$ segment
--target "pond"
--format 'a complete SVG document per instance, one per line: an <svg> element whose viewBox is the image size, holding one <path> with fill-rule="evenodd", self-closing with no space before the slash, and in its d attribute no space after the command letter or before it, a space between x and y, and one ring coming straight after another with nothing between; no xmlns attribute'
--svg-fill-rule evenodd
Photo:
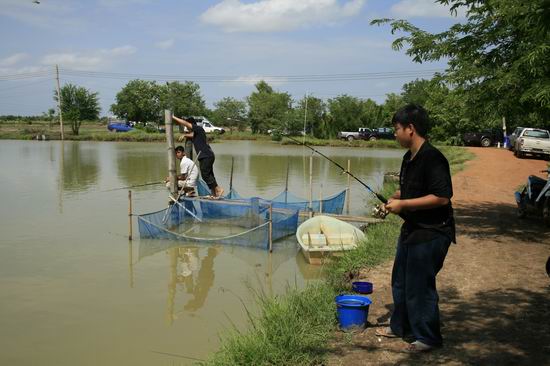
<svg viewBox="0 0 550 366"><path fill-rule="evenodd" d="M0 365L157 365L190 364L195 359L203 359L218 348L220 334L234 326L241 328L247 324L246 309L254 311L253 293L279 294L289 287L303 287L306 282L319 277L319 268L306 265L293 237L275 242L273 254L261 250L236 247L183 245L173 241L140 240L134 218L134 241L128 241L128 189L109 190L163 180L167 173L166 145L159 143L132 143L29 141L0 141L1 184L0 229L0 341L2 345ZM218 182L228 191L232 161L234 167L233 186L244 196L273 197L284 189L288 167L289 192L308 198L309 192L309 159L311 151L302 147L263 142L236 141L212 144L216 155L215 172ZM398 171L403 151L350 148L319 147L320 151L345 166L350 159L352 173L375 189L381 187L384 171ZM328 196L347 187L347 176L319 155L313 155L313 197ZM163 184L151 184L133 189L133 213L146 213L165 208L169 199ZM350 215L368 215L370 195L360 184L352 181L351 188Z"/></svg>

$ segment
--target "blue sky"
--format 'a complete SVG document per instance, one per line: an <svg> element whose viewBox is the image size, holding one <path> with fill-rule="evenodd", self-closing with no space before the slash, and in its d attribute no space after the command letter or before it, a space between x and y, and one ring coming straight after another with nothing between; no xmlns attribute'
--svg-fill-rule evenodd
<svg viewBox="0 0 550 366"><path fill-rule="evenodd" d="M42 0L37 4L31 0L0 0L0 115L10 114L29 115L39 114L55 106L52 96L55 87L54 66L59 64L61 84L73 83L99 93L103 116L108 114L116 94L129 80L140 77L159 80L192 80L197 82L209 107L225 96L241 99L253 92L255 82L263 78L277 90L288 92L296 99L302 98L306 92L324 99L346 94L383 102L387 93L400 92L403 83L445 68L445 62L415 64L403 51L397 52L390 48L395 36L391 35L388 26L378 27L368 25L372 19L385 17L407 19L423 29L434 32L443 30L462 19L451 17L448 9L429 0L196 0L88 0L80 1ZM292 81L292 76L406 72L412 73L391 78L319 81Z"/></svg>

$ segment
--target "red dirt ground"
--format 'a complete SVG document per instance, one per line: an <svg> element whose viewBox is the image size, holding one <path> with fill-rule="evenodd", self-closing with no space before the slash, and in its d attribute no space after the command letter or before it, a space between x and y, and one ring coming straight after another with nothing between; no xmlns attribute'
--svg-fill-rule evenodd
<svg viewBox="0 0 550 366"><path fill-rule="evenodd" d="M364 332L350 335L338 334L336 343L332 347L327 365L393 365L398 364L495 365L550 365L550 279L545 272L545 264L550 254L550 229L544 226L541 219L532 217L522 220L516 218L516 208L513 192L526 181L528 175L547 176L539 171L546 168L547 161L515 158L509 150L491 148L469 148L477 157L466 164L465 170L453 176L454 195L453 202L457 224L458 244L451 246L443 268L437 279L440 303L444 347L426 354L412 355L402 352L406 343L400 339L382 339L374 335L376 327L388 325L392 303L390 281L393 260L362 275L375 285L369 316L369 325Z"/></svg>

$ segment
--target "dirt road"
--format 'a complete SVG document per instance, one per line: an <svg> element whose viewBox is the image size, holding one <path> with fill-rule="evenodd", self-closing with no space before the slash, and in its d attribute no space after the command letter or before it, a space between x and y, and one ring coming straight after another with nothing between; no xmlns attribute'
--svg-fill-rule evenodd
<svg viewBox="0 0 550 366"><path fill-rule="evenodd" d="M440 364L453 365L550 365L550 280L545 271L545 263L550 253L550 230L543 225L541 219L518 220L515 215L515 201L512 193L532 174L546 177L540 171L548 165L544 160L517 159L508 150L492 148L470 148L477 157L468 163L463 171L453 177L454 194L453 201L457 224L458 244L451 246L443 269L438 276L442 329L445 346L428 354L410 355L403 352L404 341L397 339L379 339L374 333L377 326L388 325L392 303L390 283L392 261L370 271L366 276L375 286L369 317L370 325L365 332L353 335L351 341L343 335L332 351L328 365Z"/></svg>

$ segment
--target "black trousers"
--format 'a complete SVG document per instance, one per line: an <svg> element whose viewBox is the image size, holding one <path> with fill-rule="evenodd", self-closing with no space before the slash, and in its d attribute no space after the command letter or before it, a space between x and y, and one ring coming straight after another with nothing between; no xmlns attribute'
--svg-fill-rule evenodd
<svg viewBox="0 0 550 366"><path fill-rule="evenodd" d="M402 337L412 333L415 339L431 346L442 346L442 341L438 303L439 299L436 287L436 276L442 267L450 244L450 239L441 234L435 239L427 242L403 244L402 236L399 239L392 274L392 292L394 304L394 310L391 317L390 326L395 334Z"/></svg>
<svg viewBox="0 0 550 366"><path fill-rule="evenodd" d="M207 157L199 160L201 174L202 178L208 186L212 192L212 194L215 194L215 189L218 185L215 178L213 170L213 165L215 160L215 156Z"/></svg>

